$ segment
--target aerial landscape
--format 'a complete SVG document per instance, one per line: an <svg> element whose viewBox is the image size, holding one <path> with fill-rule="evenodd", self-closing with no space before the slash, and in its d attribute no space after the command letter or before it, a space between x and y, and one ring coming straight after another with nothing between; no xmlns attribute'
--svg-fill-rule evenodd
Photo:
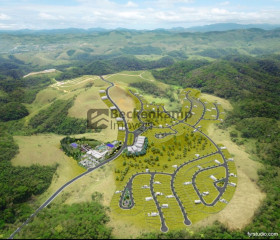
<svg viewBox="0 0 280 240"><path fill-rule="evenodd" d="M230 239L252 238L279 239L280 228L280 2L275 0L253 2L247 1L156 0L152 1L88 0L54 1L0 1L0 235L0 239Z"/></svg>

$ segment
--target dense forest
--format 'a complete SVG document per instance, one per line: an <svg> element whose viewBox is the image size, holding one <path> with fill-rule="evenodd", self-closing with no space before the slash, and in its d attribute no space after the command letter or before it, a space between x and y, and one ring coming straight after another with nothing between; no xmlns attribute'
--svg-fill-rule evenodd
<svg viewBox="0 0 280 240"><path fill-rule="evenodd" d="M109 218L107 215L107 209L98 202L93 195L93 200L91 203L87 203L68 205L53 205L43 211L36 217L36 221L34 221L20 233L19 238L24 239L33 239L39 237L45 239L108 239L112 238L112 229L105 225L109 222Z"/></svg>
<svg viewBox="0 0 280 240"><path fill-rule="evenodd" d="M16 221L24 220L31 214L33 210L26 202L32 198L32 196L41 194L48 188L51 182L53 175L56 170L56 166L50 167L37 166L25 167L13 167L10 161L18 152L18 147L15 143L12 136L10 134L6 133L4 128L0 127L0 170L1 168L0 177L0 231L5 230L8 226Z"/></svg>

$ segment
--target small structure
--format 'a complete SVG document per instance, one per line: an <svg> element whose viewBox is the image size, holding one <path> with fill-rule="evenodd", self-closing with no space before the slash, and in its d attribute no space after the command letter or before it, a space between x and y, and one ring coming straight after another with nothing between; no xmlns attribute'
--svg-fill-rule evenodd
<svg viewBox="0 0 280 240"><path fill-rule="evenodd" d="M211 108L214 110L216 110L216 108L214 107Z"/></svg>
<svg viewBox="0 0 280 240"><path fill-rule="evenodd" d="M209 194L208 190L207 192L203 192L204 197L205 196L209 195Z"/></svg>
<svg viewBox="0 0 280 240"><path fill-rule="evenodd" d="M148 217L154 217L159 216L159 213L155 212L151 212L153 213L148 213Z"/></svg>
<svg viewBox="0 0 280 240"><path fill-rule="evenodd" d="M195 115L195 112L192 112L192 115Z"/></svg>
<svg viewBox="0 0 280 240"><path fill-rule="evenodd" d="M191 185L193 183L191 182L185 182L184 185Z"/></svg>
<svg viewBox="0 0 280 240"><path fill-rule="evenodd" d="M162 208L168 208L170 206L167 204L162 204Z"/></svg>
<svg viewBox="0 0 280 240"><path fill-rule="evenodd" d="M221 150L228 149L225 147L220 147Z"/></svg>
<svg viewBox="0 0 280 240"><path fill-rule="evenodd" d="M101 97L102 100L105 100L109 98L106 96Z"/></svg>
<svg viewBox="0 0 280 240"><path fill-rule="evenodd" d="M217 181L217 178L212 175L211 174L210 178L215 181Z"/></svg>
<svg viewBox="0 0 280 240"><path fill-rule="evenodd" d="M229 204L227 203L229 202L224 199L220 199L219 201L224 203L227 204Z"/></svg>
<svg viewBox="0 0 280 240"><path fill-rule="evenodd" d="M154 199L151 197L146 197L145 199L146 201L150 201Z"/></svg>
<svg viewBox="0 0 280 240"><path fill-rule="evenodd" d="M214 162L220 165L222 163L220 161L216 160L214 160Z"/></svg>
<svg viewBox="0 0 280 240"><path fill-rule="evenodd" d="M157 193L154 195L159 196L163 196L163 193L159 192L155 192Z"/></svg>
<svg viewBox="0 0 280 240"><path fill-rule="evenodd" d="M103 90L99 90L99 93L105 93L107 91Z"/></svg>
<svg viewBox="0 0 280 240"><path fill-rule="evenodd" d="M211 110L209 109L206 110L209 112L211 112Z"/></svg>
<svg viewBox="0 0 280 240"><path fill-rule="evenodd" d="M231 182L227 184L230 186L235 187L236 187L236 183Z"/></svg>
<svg viewBox="0 0 280 240"><path fill-rule="evenodd" d="M160 125L159 124L159 128L162 128L164 126Z"/></svg>
<svg viewBox="0 0 280 240"><path fill-rule="evenodd" d="M195 204L200 204L201 202L201 200L195 200L195 202L194 200Z"/></svg>
<svg viewBox="0 0 280 240"><path fill-rule="evenodd" d="M149 169L146 169L146 173L149 173L150 172Z"/></svg>
<svg viewBox="0 0 280 240"><path fill-rule="evenodd" d="M201 170L203 169L200 165L196 166Z"/></svg>
<svg viewBox="0 0 280 240"><path fill-rule="evenodd" d="M200 154L195 154L195 155L197 158L200 157Z"/></svg>
<svg viewBox="0 0 280 240"><path fill-rule="evenodd" d="M157 185L162 184L158 181L155 181L154 184L159 184Z"/></svg>
<svg viewBox="0 0 280 240"><path fill-rule="evenodd" d="M173 195L170 195L166 196L166 198L174 198L174 196Z"/></svg>
<svg viewBox="0 0 280 240"><path fill-rule="evenodd" d="M173 165L172 167L177 169L178 167L178 165Z"/></svg>
<svg viewBox="0 0 280 240"><path fill-rule="evenodd" d="M228 161L234 161L234 159L233 158L229 158Z"/></svg>
<svg viewBox="0 0 280 240"><path fill-rule="evenodd" d="M70 146L76 149L77 147L78 149L78 144L76 143L71 143Z"/></svg>
<svg viewBox="0 0 280 240"><path fill-rule="evenodd" d="M145 185L141 188L144 189L148 189L151 188L147 185Z"/></svg>
<svg viewBox="0 0 280 240"><path fill-rule="evenodd" d="M122 191L116 191L115 194L123 193L122 192Z"/></svg>
<svg viewBox="0 0 280 240"><path fill-rule="evenodd" d="M120 122L124 120L120 117L117 117L116 120L118 122Z"/></svg>
<svg viewBox="0 0 280 240"><path fill-rule="evenodd" d="M118 127L119 131L125 131L125 127L119 127L119 129Z"/></svg>
<svg viewBox="0 0 280 240"><path fill-rule="evenodd" d="M233 173L230 173L230 176L232 177L236 177L238 176Z"/></svg>
<svg viewBox="0 0 280 240"><path fill-rule="evenodd" d="M115 110L118 109L114 106L110 107L111 110Z"/></svg>
<svg viewBox="0 0 280 240"><path fill-rule="evenodd" d="M114 145L110 143L106 144L106 146L108 146L110 148L114 148Z"/></svg>

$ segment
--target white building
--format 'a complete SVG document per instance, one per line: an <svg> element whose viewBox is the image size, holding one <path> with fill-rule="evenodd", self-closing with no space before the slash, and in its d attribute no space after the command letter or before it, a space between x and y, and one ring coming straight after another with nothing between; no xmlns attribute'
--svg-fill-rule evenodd
<svg viewBox="0 0 280 240"><path fill-rule="evenodd" d="M209 194L208 190L207 192L203 192L204 197L205 196L209 195Z"/></svg>
<svg viewBox="0 0 280 240"><path fill-rule="evenodd" d="M116 121L120 122L124 120L120 117L118 117L117 116Z"/></svg>
<svg viewBox="0 0 280 240"><path fill-rule="evenodd" d="M236 187L236 183L231 182L227 185L234 187Z"/></svg>
<svg viewBox="0 0 280 240"><path fill-rule="evenodd" d="M123 193L122 192L122 191L116 191L115 194Z"/></svg>
<svg viewBox="0 0 280 240"><path fill-rule="evenodd" d="M184 185L191 185L193 183L191 182L185 182Z"/></svg>
<svg viewBox="0 0 280 240"><path fill-rule="evenodd" d="M172 167L177 169L178 167L178 165L173 165Z"/></svg>
<svg viewBox="0 0 280 240"><path fill-rule="evenodd" d="M153 212L152 213L148 213L149 218L150 217L154 217L159 216L159 213Z"/></svg>
<svg viewBox="0 0 280 240"><path fill-rule="evenodd" d="M141 188L144 189L148 189L151 188L147 185L145 185Z"/></svg>
<svg viewBox="0 0 280 240"><path fill-rule="evenodd" d="M103 90L99 90L99 93L105 93L107 91Z"/></svg>
<svg viewBox="0 0 280 240"><path fill-rule="evenodd" d="M166 196L166 198L174 198L174 196L173 195L170 195Z"/></svg>
<svg viewBox="0 0 280 240"><path fill-rule="evenodd" d="M201 170L203 169L200 165L196 166Z"/></svg>
<svg viewBox="0 0 280 240"><path fill-rule="evenodd" d="M150 201L154 199L151 197L146 197L145 199L146 201Z"/></svg>
<svg viewBox="0 0 280 240"><path fill-rule="evenodd" d="M108 151L107 149L106 151L99 153L101 152L99 152L95 150L91 150L87 152L86 155L91 156L96 159L99 160L103 158L106 154Z"/></svg>
<svg viewBox="0 0 280 240"><path fill-rule="evenodd" d="M159 196L163 196L163 193L159 192L155 192L157 193L154 195Z"/></svg>
<svg viewBox="0 0 280 240"><path fill-rule="evenodd" d="M135 153L137 152L141 152L143 149L144 144L145 140L146 137L142 136L138 136L134 144L135 145L130 146L127 148L128 152Z"/></svg>
<svg viewBox="0 0 280 240"><path fill-rule="evenodd" d="M201 202L201 200L195 200L195 202L194 200L195 204L200 204Z"/></svg>
<svg viewBox="0 0 280 240"><path fill-rule="evenodd" d="M119 127L119 131L125 131L125 127Z"/></svg>
<svg viewBox="0 0 280 240"><path fill-rule="evenodd" d="M225 147L220 147L221 150L228 149Z"/></svg>
<svg viewBox="0 0 280 240"><path fill-rule="evenodd" d="M154 184L159 184L157 185L162 184L158 181L155 181Z"/></svg>
<svg viewBox="0 0 280 240"><path fill-rule="evenodd" d="M101 99L104 100L108 99L108 97L106 96L102 96Z"/></svg>
<svg viewBox="0 0 280 240"><path fill-rule="evenodd" d="M211 174L210 178L215 181L217 181L217 178L212 175Z"/></svg>
<svg viewBox="0 0 280 240"><path fill-rule="evenodd" d="M216 160L215 159L215 163L219 164L220 166L221 162L217 160Z"/></svg>
<svg viewBox="0 0 280 240"><path fill-rule="evenodd" d="M162 204L162 208L168 208L170 206L167 204Z"/></svg>
<svg viewBox="0 0 280 240"><path fill-rule="evenodd" d="M196 157L200 157L200 154L195 154Z"/></svg>
<svg viewBox="0 0 280 240"><path fill-rule="evenodd" d="M118 109L114 106L110 107L111 110L115 110Z"/></svg>

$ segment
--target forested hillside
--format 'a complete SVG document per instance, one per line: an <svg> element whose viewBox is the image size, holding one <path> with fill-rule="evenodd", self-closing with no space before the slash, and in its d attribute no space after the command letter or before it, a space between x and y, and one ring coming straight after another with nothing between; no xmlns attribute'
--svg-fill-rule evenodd
<svg viewBox="0 0 280 240"><path fill-rule="evenodd" d="M169 238L244 238L248 237L247 232L280 232L280 203L278 200L280 196L280 129L279 125L280 113L280 60L279 55L272 55L259 58L254 58L246 56L230 56L201 66L180 68L180 66L189 65L188 61L176 64L163 70L154 70L153 75L158 79L164 82L181 86L198 88L205 92L229 99L232 103L234 107L233 111L229 112L226 121L219 127L224 128L232 126L239 131L231 131L232 140L238 142L238 139L252 139L255 143L255 147L253 153L264 163L265 169L259 171L259 180L258 184L263 191L267 193L267 197L251 224L241 231L229 231L223 225L219 224L202 229L199 233L191 234L185 231L170 233ZM149 234L142 236L148 238L166 238L166 236L161 234ZM243 144L242 140L239 144Z"/></svg>

